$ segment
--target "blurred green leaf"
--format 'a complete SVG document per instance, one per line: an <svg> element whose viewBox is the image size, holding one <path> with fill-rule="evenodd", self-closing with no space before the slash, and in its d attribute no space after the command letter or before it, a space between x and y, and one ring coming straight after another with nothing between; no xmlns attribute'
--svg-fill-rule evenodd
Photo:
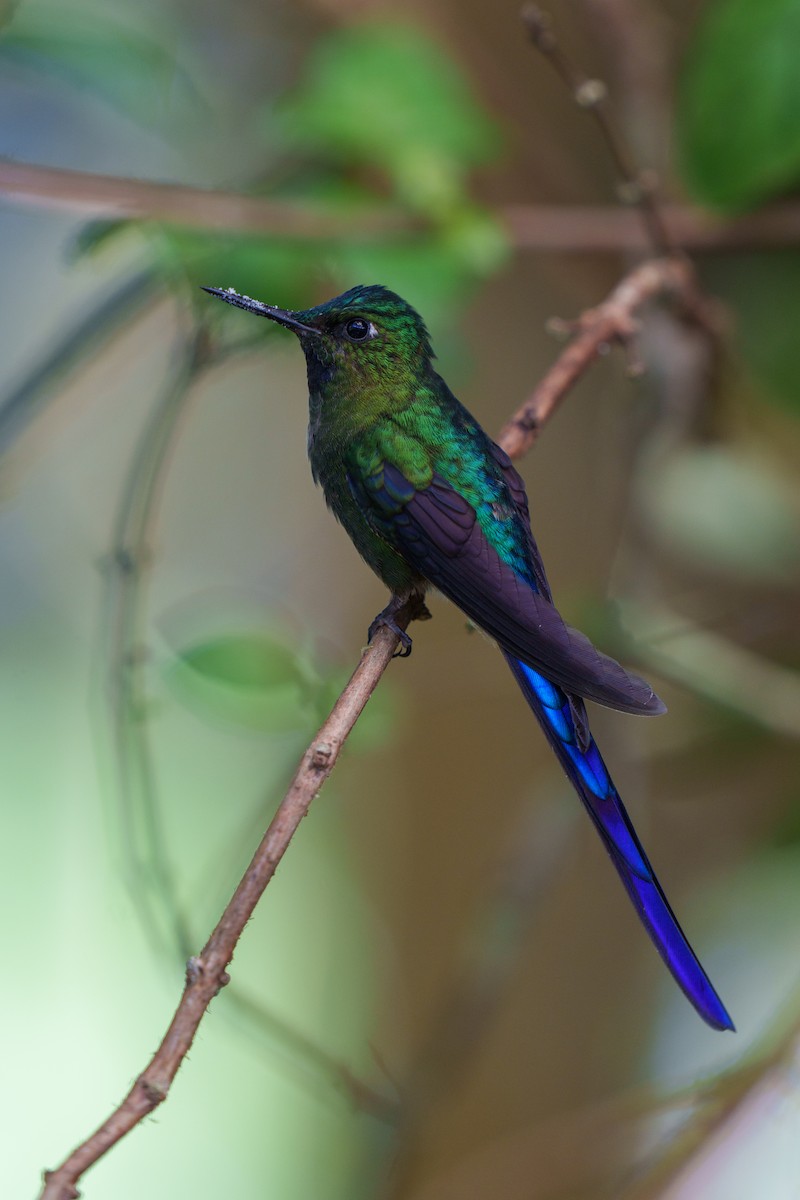
<svg viewBox="0 0 800 1200"><path fill-rule="evenodd" d="M708 280L711 290L735 310L737 318L737 346L765 389L765 395L800 416L800 361L794 315L800 290L800 252L789 250L777 252L752 253L745 255L727 254L704 269L704 278Z"/></svg>
<svg viewBox="0 0 800 1200"><path fill-rule="evenodd" d="M89 222L81 228L73 239L69 247L69 256L72 261L77 261L84 257L103 250L112 242L116 241L117 237L135 228L135 223L125 218L116 219L97 219Z"/></svg>
<svg viewBox="0 0 800 1200"><path fill-rule="evenodd" d="M212 722L266 733L311 732L326 718L350 676L338 668L321 673L308 650L295 647L288 636L279 632L249 632L220 634L194 641L171 660L164 675L175 696L196 714ZM364 711L352 736L352 744L360 749L371 749L388 739L398 718L391 688L384 683Z"/></svg>
<svg viewBox="0 0 800 1200"><path fill-rule="evenodd" d="M275 732L286 732L307 727L311 722L312 707L308 692L310 682L296 653L279 638L265 633L225 634L194 643L182 651L167 670L167 681L180 699L201 716L247 728Z"/></svg>
<svg viewBox="0 0 800 1200"><path fill-rule="evenodd" d="M640 502L651 527L663 540L685 556L711 568L730 572L739 577L775 581L795 577L800 567L800 530L798 494L782 480L774 464L718 446L693 446L673 455L660 467L644 467Z"/></svg>
<svg viewBox="0 0 800 1200"><path fill-rule="evenodd" d="M84 228L75 248L78 255L101 249L125 231L138 226L148 236L159 268L169 282L179 278L193 290L205 286L233 286L237 291L290 308L305 308L321 278L328 277L328 290L375 282L390 287L420 308L430 322L450 316L454 307L464 305L477 281L505 261L509 249L502 230L480 210L464 209L457 219L441 231L371 239L306 240L298 238L268 238L132 222L94 223ZM264 336L274 332L272 324L262 321ZM230 322L232 313L220 312L218 318Z"/></svg>
<svg viewBox="0 0 800 1200"><path fill-rule="evenodd" d="M308 304L309 276L319 262L320 244L299 239L258 237L162 226L151 227L154 233L153 246L161 267L170 279L177 273L185 276L192 289L203 286L234 287L239 292L279 304L283 307L303 307ZM271 333L270 322L257 322L265 334ZM219 313L220 319L231 314Z"/></svg>
<svg viewBox="0 0 800 1200"><path fill-rule="evenodd" d="M475 273L439 236L428 237L374 246L358 245L340 246L331 254L332 264L337 276L348 285L359 283L380 283L396 291L422 312L429 323L444 317L455 303L465 301L476 281Z"/></svg>
<svg viewBox="0 0 800 1200"><path fill-rule="evenodd" d="M743 211L800 183L800 72L796 63L800 41L800 0L718 0L705 9L685 62L679 97L677 129L680 156L687 185L698 199L727 212Z"/></svg>
<svg viewBox="0 0 800 1200"><path fill-rule="evenodd" d="M293 142L348 161L384 169L405 201L421 212L440 213L450 208L461 197L463 176L468 168L491 158L499 142L495 128L474 99L463 76L453 61L421 32L402 25L370 24L339 30L319 43L309 59L304 83L283 104L281 116L285 135Z"/></svg>
<svg viewBox="0 0 800 1200"><path fill-rule="evenodd" d="M330 247L328 265L331 272L344 288L360 283L380 283L396 291L422 312L429 323L434 324L451 316L454 308L462 307L468 300L479 279L502 265L510 252L504 232L492 218L482 210L464 205L438 230L377 241L342 242Z"/></svg>
<svg viewBox="0 0 800 1200"><path fill-rule="evenodd" d="M775 847L779 849L789 847L800 850L800 794L795 786L788 799L785 810L774 828L770 832L767 844L770 848Z"/></svg>
<svg viewBox="0 0 800 1200"><path fill-rule="evenodd" d="M196 108L206 106L202 95L163 38L147 36L134 29L94 14L91 19L62 4L32 6L27 4L21 6L0 37L0 60L15 62L45 74L59 77L76 86L89 89L130 117L147 124L179 105Z"/></svg>
<svg viewBox="0 0 800 1200"><path fill-rule="evenodd" d="M473 273L480 276L485 276L497 270L509 260L511 249L506 232L492 215L481 209L465 206L454 214L442 230L443 246L461 263Z"/></svg>
<svg viewBox="0 0 800 1200"><path fill-rule="evenodd" d="M233 286L237 291L290 308L307 307L321 278L328 279L327 292L361 283L381 283L397 291L422 311L429 322L444 321L467 301L479 279L498 267L507 258L508 246L502 230L480 210L464 209L458 218L439 232L387 236L373 239L304 240L297 238L269 238L223 233L132 221L92 222L83 228L72 246L75 258L100 251L134 229L147 236L158 269L169 284L177 280L190 288L190 296L200 304L207 303L198 290L203 286ZM216 319L229 325L235 321L241 329L241 316L218 307ZM276 331L269 322L253 323L253 330L268 336Z"/></svg>
<svg viewBox="0 0 800 1200"><path fill-rule="evenodd" d="M194 671L210 679L239 687L267 690L290 683L302 682L303 678L298 668L297 656L281 642L266 635L246 634L221 636L192 646L181 654L183 662Z"/></svg>

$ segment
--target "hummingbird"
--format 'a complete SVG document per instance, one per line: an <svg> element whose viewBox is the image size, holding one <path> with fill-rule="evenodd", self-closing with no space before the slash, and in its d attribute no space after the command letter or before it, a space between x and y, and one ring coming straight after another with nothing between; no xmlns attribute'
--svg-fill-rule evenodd
<svg viewBox="0 0 800 1200"><path fill-rule="evenodd" d="M306 358L309 396L308 452L313 476L361 556L390 589L390 601L369 627L370 639L381 625L397 633L403 656L411 652L411 638L395 621L400 608L412 601L417 617L430 616L424 601L429 588L444 594L498 645L555 755L585 807L640 918L669 971L702 1018L716 1030L734 1030L734 1024L674 916L591 733L585 703L586 699L629 714L658 715L666 708L647 682L598 650L584 635L567 625L558 612L531 527L525 486L507 454L492 441L435 370L430 338L423 320L413 307L383 285L357 286L318 306L299 311L281 310L228 289L204 288L219 299L285 327L297 336Z"/></svg>

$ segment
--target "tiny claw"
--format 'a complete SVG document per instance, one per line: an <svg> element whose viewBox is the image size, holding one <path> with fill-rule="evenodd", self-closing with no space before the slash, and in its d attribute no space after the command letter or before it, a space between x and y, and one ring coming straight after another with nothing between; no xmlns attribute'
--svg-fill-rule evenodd
<svg viewBox="0 0 800 1200"><path fill-rule="evenodd" d="M368 642L371 642L377 632L381 627L385 627L398 636L402 647L393 653L393 657L407 658L411 654L412 646L412 639L405 630L401 629L394 619L393 613L383 610L370 624L368 632Z"/></svg>
<svg viewBox="0 0 800 1200"><path fill-rule="evenodd" d="M393 655L393 657L406 658L410 656L413 644L411 637L404 631L395 626L394 631L398 633L401 642L401 646Z"/></svg>

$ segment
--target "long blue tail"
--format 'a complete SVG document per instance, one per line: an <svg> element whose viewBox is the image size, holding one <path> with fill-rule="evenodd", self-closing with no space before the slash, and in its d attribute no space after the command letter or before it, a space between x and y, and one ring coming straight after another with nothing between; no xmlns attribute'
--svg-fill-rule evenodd
<svg viewBox="0 0 800 1200"><path fill-rule="evenodd" d="M568 698L561 689L511 655L504 654L514 675L569 779L581 798L602 840L643 923L662 958L682 990L704 1020L717 1030L734 1030L733 1023L682 931L661 888L595 743L588 731L582 749Z"/></svg>

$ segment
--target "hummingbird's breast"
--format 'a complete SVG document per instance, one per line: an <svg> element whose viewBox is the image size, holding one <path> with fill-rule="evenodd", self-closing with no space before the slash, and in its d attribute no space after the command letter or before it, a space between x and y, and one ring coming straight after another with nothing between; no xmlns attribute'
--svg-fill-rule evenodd
<svg viewBox="0 0 800 1200"><path fill-rule="evenodd" d="M374 526L354 484L353 475L356 471L358 437L352 432L343 432L325 419L319 398L312 395L310 399L310 413L308 431L308 452L314 481L321 486L328 506L350 537L360 555L395 595L425 592L426 583Z"/></svg>

